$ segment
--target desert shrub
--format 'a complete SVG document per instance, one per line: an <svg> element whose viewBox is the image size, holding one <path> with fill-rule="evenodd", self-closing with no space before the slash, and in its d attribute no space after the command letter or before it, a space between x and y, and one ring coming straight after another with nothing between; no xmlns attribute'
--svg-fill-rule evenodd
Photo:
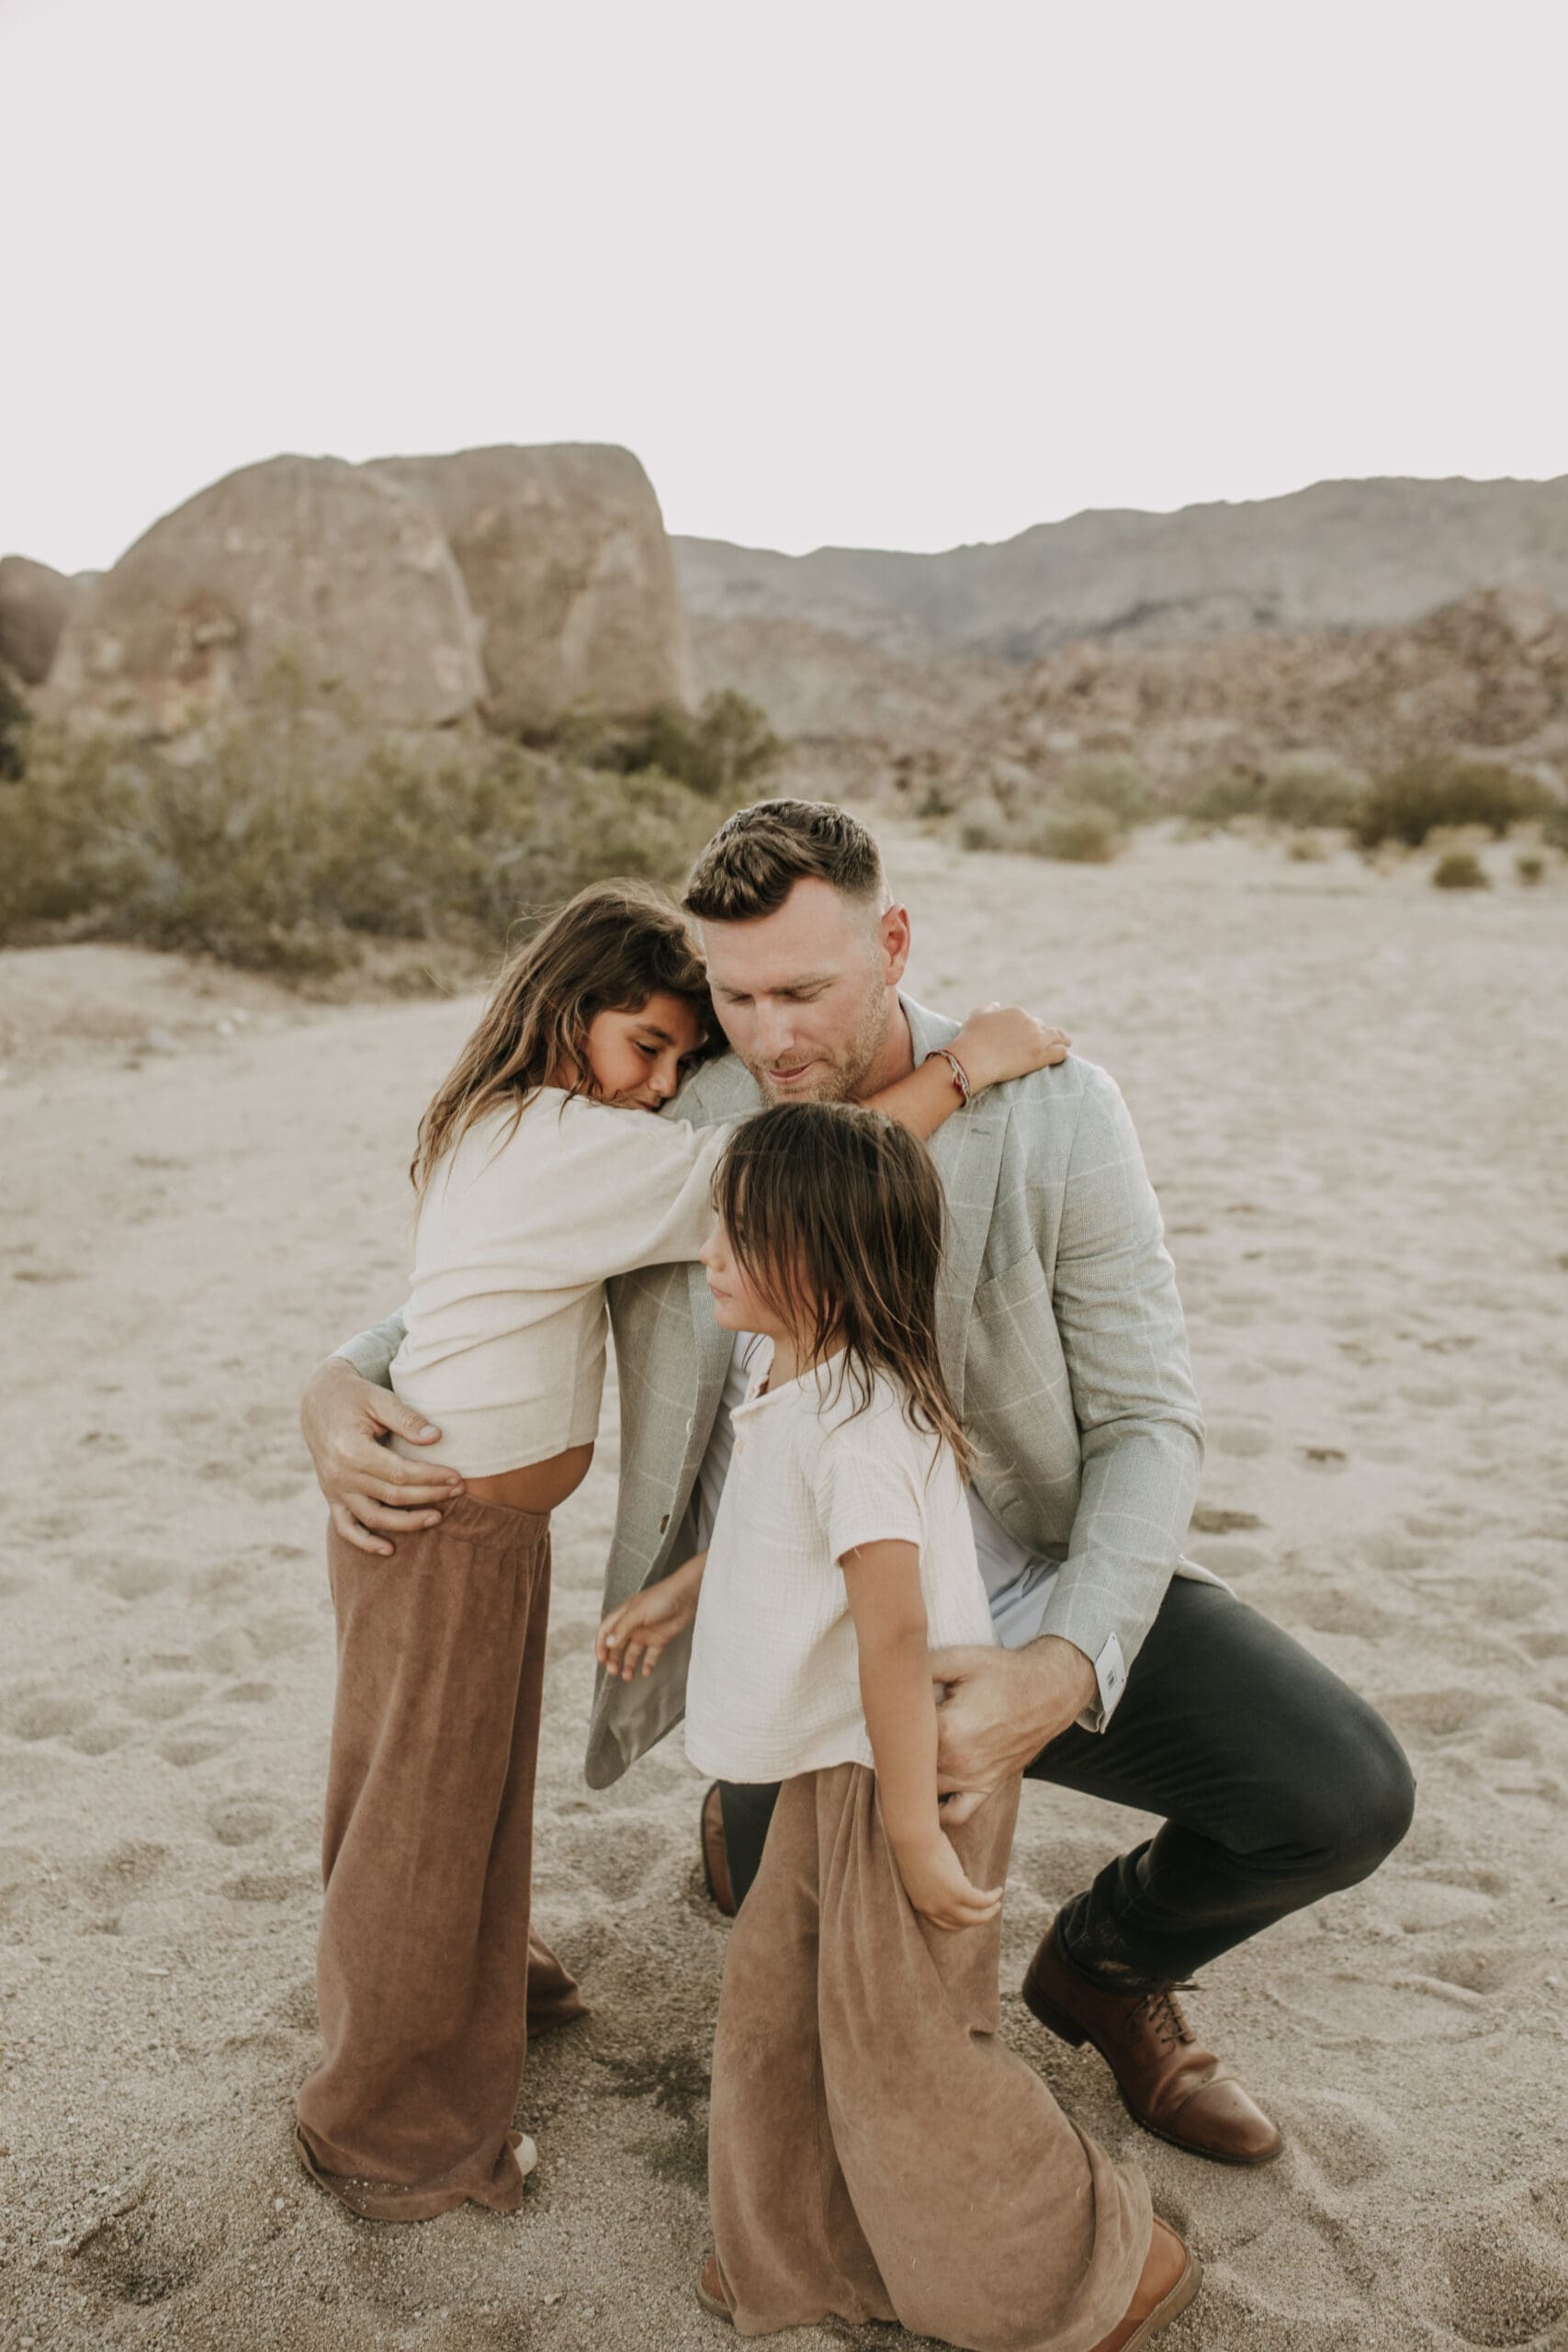
<svg viewBox="0 0 1568 2352"><path fill-rule="evenodd" d="M1462 850L1453 850L1446 853L1439 858L1432 872L1432 884L1438 888L1448 890L1484 888L1490 887L1488 876L1473 853Z"/></svg>
<svg viewBox="0 0 1568 2352"><path fill-rule="evenodd" d="M1407 761L1376 777L1359 801L1353 820L1356 836L1362 848L1372 849L1388 840L1420 848L1434 829L1482 825L1502 839L1516 822L1547 812L1551 798L1536 780L1488 763L1463 760L1444 754L1428 754Z"/></svg>
<svg viewBox="0 0 1568 2352"><path fill-rule="evenodd" d="M1304 831L1295 834L1290 842L1286 854L1292 862L1323 862L1327 854L1321 842L1314 832Z"/></svg>
<svg viewBox="0 0 1568 2352"><path fill-rule="evenodd" d="M1515 868L1518 880L1527 887L1540 884L1545 875L1546 862L1543 856L1535 853L1522 853L1516 857Z"/></svg>
<svg viewBox="0 0 1568 2352"><path fill-rule="evenodd" d="M530 738L532 748L551 751L572 763L628 775L656 772L710 799L739 800L746 786L778 761L785 746L772 731L762 708L732 689L709 694L694 716L675 705L661 705L639 720L615 720L589 708L569 713L553 728Z"/></svg>
<svg viewBox="0 0 1568 2352"><path fill-rule="evenodd" d="M1547 808L1542 817L1540 829L1542 841L1548 845L1568 853L1568 802L1554 799Z"/></svg>
<svg viewBox="0 0 1568 2352"><path fill-rule="evenodd" d="M998 802L989 796L979 796L971 801L960 818L957 830L960 847L968 852L1001 851L1016 846L1009 819Z"/></svg>
<svg viewBox="0 0 1568 2352"><path fill-rule="evenodd" d="M1013 845L1032 854L1061 862L1082 863L1111 863L1126 845L1126 834L1112 814L1100 808L1065 805L1046 809L1017 825Z"/></svg>
<svg viewBox="0 0 1568 2352"><path fill-rule="evenodd" d="M511 745L448 752L444 758L383 748L350 762L340 746L302 743L294 714L254 716L178 761L153 746L54 736L32 747L24 776L0 787L0 942L69 921L82 935L203 952L237 966L305 974L333 971L357 960L363 937L451 941L486 950L500 944L525 914L615 872L675 881L713 826L713 805L666 776L576 769Z"/></svg>
<svg viewBox="0 0 1568 2352"><path fill-rule="evenodd" d="M1191 823L1221 830L1247 818L1286 829L1338 828L1351 825L1357 812L1357 781L1344 771L1322 760L1292 755L1266 773L1230 770L1212 777L1190 797L1183 813Z"/></svg>
<svg viewBox="0 0 1568 2352"><path fill-rule="evenodd" d="M1140 771L1134 762L1111 758L1081 761L1065 773L1059 789L1060 800L1075 808L1100 809L1122 828L1131 827L1145 820L1151 813L1149 797Z"/></svg>
<svg viewBox="0 0 1568 2352"><path fill-rule="evenodd" d="M1259 812L1269 824L1293 829L1348 827L1354 820L1358 797L1357 781L1344 771L1322 760L1288 759L1268 775L1260 787Z"/></svg>
<svg viewBox="0 0 1568 2352"><path fill-rule="evenodd" d="M17 780L22 774L25 763L26 734L30 721L30 712L21 692L4 664L0 662L0 782Z"/></svg>
<svg viewBox="0 0 1568 2352"><path fill-rule="evenodd" d="M1191 824L1205 828L1224 828L1240 819L1259 816L1263 780L1260 776L1237 771L1223 771L1199 785L1187 799L1182 812Z"/></svg>

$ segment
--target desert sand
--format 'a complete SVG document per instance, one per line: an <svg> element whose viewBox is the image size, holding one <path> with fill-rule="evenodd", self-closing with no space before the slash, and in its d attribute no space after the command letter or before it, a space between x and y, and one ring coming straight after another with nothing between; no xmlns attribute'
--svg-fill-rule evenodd
<svg viewBox="0 0 1568 2352"><path fill-rule="evenodd" d="M333 1677L319 1501L297 1433L294 1397L313 1359L403 1295L408 1155L415 1116L473 1014L474 1000L308 1005L262 982L128 950L64 948L0 955L0 1281L7 1311L0 1500L0 2339L6 2346L461 2352L715 2346L691 2290L703 2245L705 2057L727 1929L704 1899L694 1834L699 1786L671 1740L606 1793L589 1793L581 1769L616 1453L612 1417L591 1480L560 1517L536 1917L582 1981L595 2014L534 2052L518 2115L542 2152L519 2217L463 2213L402 2230L355 2223L299 2173L288 2144L293 2089L311 2061L319 1818ZM1145 1825L1086 1799L1026 1790L1005 1918L1004 2030L1089 2129L1146 2168L1157 2207L1190 2235L1209 2266L1206 2293L1164 2341L1179 2352L1392 2352L1568 2343L1568 1486L1563 1466L1568 1255L1568 888L1519 888L1501 850L1491 893L1437 894L1418 862L1380 876L1346 853L1292 865L1275 848L1145 835L1115 867L1073 868L892 841L893 871L916 916L915 993L960 1012L981 996L1017 995L1065 1023L1124 1087L1165 1207L1212 1433L1193 1551L1378 1702L1408 1746L1421 1785L1414 1830L1383 1872L1213 1966L1190 2008L1289 2134L1280 2163L1254 2176L1201 2164L1137 2132L1093 2052L1068 2051L1032 2024L1015 1989L1052 1908ZM796 2341L894 2345L896 2331L832 2329Z"/></svg>

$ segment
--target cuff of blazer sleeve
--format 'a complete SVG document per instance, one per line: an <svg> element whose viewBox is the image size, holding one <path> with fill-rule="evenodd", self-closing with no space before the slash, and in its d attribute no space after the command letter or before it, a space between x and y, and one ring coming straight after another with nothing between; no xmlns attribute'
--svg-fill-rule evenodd
<svg viewBox="0 0 1568 2352"><path fill-rule="evenodd" d="M333 1351L334 1356L347 1362L362 1378L379 1387L389 1387L389 1367L392 1359L379 1332L367 1332L348 1340Z"/></svg>
<svg viewBox="0 0 1568 2352"><path fill-rule="evenodd" d="M1059 1583L1047 1605L1040 1631L1042 1635L1052 1635L1070 1641L1090 1662L1096 1676L1098 1698L1075 1719L1078 1726L1094 1733L1103 1732L1125 1690L1128 1668L1118 1632L1103 1604L1082 1593L1063 1593Z"/></svg>

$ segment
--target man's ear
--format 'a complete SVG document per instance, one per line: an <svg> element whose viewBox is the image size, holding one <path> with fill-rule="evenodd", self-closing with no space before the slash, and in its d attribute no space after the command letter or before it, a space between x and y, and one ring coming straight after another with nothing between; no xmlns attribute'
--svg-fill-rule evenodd
<svg viewBox="0 0 1568 2352"><path fill-rule="evenodd" d="M878 945L884 967L884 977L888 987L897 986L907 968L911 947L911 923L908 908L897 904L886 909L879 919Z"/></svg>

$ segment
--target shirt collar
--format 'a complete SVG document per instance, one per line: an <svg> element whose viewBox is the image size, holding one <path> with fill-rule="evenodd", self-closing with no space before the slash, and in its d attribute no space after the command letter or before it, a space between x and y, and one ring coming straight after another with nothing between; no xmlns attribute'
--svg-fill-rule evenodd
<svg viewBox="0 0 1568 2352"><path fill-rule="evenodd" d="M763 1392L762 1384L769 1376L774 1352L772 1341L764 1341L765 1354L760 1354L749 1382L747 1398L732 1413L732 1420L755 1417L776 1404L798 1399L809 1389L818 1393L841 1360L844 1351L840 1349L809 1371L788 1381L771 1385Z"/></svg>

